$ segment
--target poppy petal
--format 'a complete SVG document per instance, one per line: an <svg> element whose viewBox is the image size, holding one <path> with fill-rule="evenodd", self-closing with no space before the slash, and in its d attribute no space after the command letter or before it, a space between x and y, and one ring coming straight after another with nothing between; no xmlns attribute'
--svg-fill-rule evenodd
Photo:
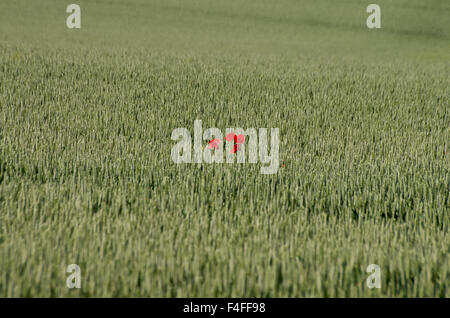
<svg viewBox="0 0 450 318"><path fill-rule="evenodd" d="M237 151L240 147L240 145L239 144L235 144L231 150L230 152L232 153L236 153Z"/></svg>
<svg viewBox="0 0 450 318"><path fill-rule="evenodd" d="M241 144L243 144L245 140L245 136L242 134L241 134L236 137L238 138L235 138L235 142Z"/></svg>
<svg viewBox="0 0 450 318"><path fill-rule="evenodd" d="M214 148L218 149L218 145L220 142L220 140L214 139L212 139L209 143L208 148L210 149Z"/></svg>
<svg viewBox="0 0 450 318"><path fill-rule="evenodd" d="M229 133L226 137L226 141L232 141L234 138L235 134L233 133Z"/></svg>

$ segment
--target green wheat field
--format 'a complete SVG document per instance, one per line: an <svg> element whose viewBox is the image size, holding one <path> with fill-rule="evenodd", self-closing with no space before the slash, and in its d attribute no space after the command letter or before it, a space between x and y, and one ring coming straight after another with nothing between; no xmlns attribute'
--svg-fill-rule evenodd
<svg viewBox="0 0 450 318"><path fill-rule="evenodd" d="M81 29L69 29L66 25L68 0L0 0L0 297L450 297L450 111L449 96L450 48L450 2L446 0L380 0L382 29L369 29L366 25L368 1L354 0L258 0L74 0L81 8ZM195 119L202 120L202 127L280 128L280 167L275 175L260 174L260 164L175 164L171 158L171 132L181 126L192 131ZM66 268L77 263L81 270L81 288L68 289ZM366 283L370 263L380 265L381 288L369 288Z"/></svg>

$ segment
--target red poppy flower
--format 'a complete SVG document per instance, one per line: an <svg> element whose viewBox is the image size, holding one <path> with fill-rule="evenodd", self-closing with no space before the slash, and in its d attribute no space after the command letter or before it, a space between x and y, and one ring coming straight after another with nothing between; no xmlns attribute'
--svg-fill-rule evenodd
<svg viewBox="0 0 450 318"><path fill-rule="evenodd" d="M213 148L218 149L218 145L220 142L220 140L214 139L213 139L209 142L208 149L212 149Z"/></svg>
<svg viewBox="0 0 450 318"><path fill-rule="evenodd" d="M233 133L229 133L226 137L226 141L231 142L229 141L234 141L234 145L232 150L229 152L233 153L236 153L242 143L243 144L245 141L245 136L241 134L239 135L237 135Z"/></svg>

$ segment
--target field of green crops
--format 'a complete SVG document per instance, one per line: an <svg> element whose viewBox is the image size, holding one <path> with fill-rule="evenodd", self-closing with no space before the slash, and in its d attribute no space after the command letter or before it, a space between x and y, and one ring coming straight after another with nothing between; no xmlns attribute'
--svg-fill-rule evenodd
<svg viewBox="0 0 450 318"><path fill-rule="evenodd" d="M450 2L446 0L380 0L382 29L366 28L368 2L357 0L334 1L254 0L76 0L81 7L81 29L67 29L67 0L0 0L0 297L429 297L450 297L450 105L449 101L450 43ZM195 119L202 120L204 127L280 128L280 167L275 175L260 174L260 164L176 164L171 160L172 130L182 126L192 131ZM69 289L66 284L68 264L78 264L81 269L81 289ZM381 270L381 288L368 288L366 267L377 263Z"/></svg>

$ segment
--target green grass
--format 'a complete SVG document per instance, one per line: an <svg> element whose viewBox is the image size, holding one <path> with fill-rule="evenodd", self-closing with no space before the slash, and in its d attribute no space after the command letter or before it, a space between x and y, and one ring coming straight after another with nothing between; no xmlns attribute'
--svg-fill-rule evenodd
<svg viewBox="0 0 450 318"><path fill-rule="evenodd" d="M82 29L66 29L65 1L0 1L0 297L138 296L156 297L450 297L450 240L448 229L450 218L450 123L449 86L450 30L448 1L381 1L382 30L367 30L365 1L180 1L107 0L78 1L82 9ZM180 126L193 130L194 119L201 119L204 127L280 128L280 167L276 175L261 175L259 164L196 164L175 165L170 156L172 130ZM81 266L82 289L67 289L65 268L72 262ZM381 289L368 289L366 267L373 262L381 267Z"/></svg>

